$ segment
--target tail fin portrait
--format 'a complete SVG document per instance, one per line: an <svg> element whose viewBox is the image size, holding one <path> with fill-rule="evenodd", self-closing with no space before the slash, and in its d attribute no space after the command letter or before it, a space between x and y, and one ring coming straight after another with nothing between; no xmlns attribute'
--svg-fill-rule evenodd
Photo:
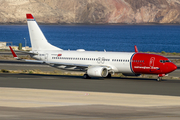
<svg viewBox="0 0 180 120"><path fill-rule="evenodd" d="M39 27L32 14L26 14L28 27L29 31L30 38L32 49L32 51L45 50L63 50L50 44L47 40Z"/></svg>

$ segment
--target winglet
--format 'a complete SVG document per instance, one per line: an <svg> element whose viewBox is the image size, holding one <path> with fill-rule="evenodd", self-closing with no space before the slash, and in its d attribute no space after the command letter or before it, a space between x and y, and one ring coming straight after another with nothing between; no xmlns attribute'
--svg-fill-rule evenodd
<svg viewBox="0 0 180 120"><path fill-rule="evenodd" d="M10 49L12 54L15 59L20 60L17 56L13 49L12 50L11 46L9 46Z"/></svg>
<svg viewBox="0 0 180 120"><path fill-rule="evenodd" d="M135 52L138 53L138 50L136 45L133 47L135 48Z"/></svg>

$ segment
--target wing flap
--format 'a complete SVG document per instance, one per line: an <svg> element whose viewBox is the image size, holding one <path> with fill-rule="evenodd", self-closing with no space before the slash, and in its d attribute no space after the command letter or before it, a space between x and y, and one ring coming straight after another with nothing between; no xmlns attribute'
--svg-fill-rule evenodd
<svg viewBox="0 0 180 120"><path fill-rule="evenodd" d="M61 66L66 66L67 69L67 67L71 67L82 68L83 69L96 66L107 67L108 71L109 70L113 69L109 66L105 65L97 65L83 64L73 64L69 63L57 62L47 62L45 63L49 64L54 67Z"/></svg>

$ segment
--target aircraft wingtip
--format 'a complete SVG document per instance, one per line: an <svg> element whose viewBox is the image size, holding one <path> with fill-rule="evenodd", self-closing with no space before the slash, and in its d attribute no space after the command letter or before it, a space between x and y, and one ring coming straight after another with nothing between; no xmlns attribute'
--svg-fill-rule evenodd
<svg viewBox="0 0 180 120"><path fill-rule="evenodd" d="M136 54L138 51L138 49L136 45L134 46L135 50Z"/></svg>

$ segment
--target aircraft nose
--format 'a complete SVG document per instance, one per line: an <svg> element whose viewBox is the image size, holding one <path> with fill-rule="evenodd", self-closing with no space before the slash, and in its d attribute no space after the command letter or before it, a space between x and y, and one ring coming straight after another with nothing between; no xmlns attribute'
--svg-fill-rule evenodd
<svg viewBox="0 0 180 120"><path fill-rule="evenodd" d="M176 65L172 63L169 67L169 71L171 72L177 69L177 66Z"/></svg>

